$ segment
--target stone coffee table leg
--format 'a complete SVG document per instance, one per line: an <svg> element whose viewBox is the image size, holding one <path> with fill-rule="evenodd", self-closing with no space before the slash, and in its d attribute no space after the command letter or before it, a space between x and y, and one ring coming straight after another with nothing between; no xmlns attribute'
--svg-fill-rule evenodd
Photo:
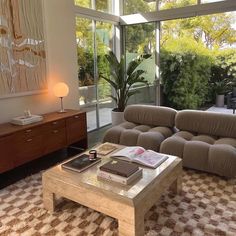
<svg viewBox="0 0 236 236"><path fill-rule="evenodd" d="M55 194L44 188L43 189L43 202L45 209L46 209L51 212L54 212L55 206Z"/></svg>
<svg viewBox="0 0 236 236"><path fill-rule="evenodd" d="M43 173L42 180L42 184L43 198L43 202L45 209L46 209L51 212L53 212L55 208L55 194L51 191L49 186L47 185L51 183L51 179L46 176Z"/></svg>
<svg viewBox="0 0 236 236"><path fill-rule="evenodd" d="M176 194L180 194L182 189L182 175L179 175L178 177L173 183L170 187L171 191L175 193Z"/></svg>
<svg viewBox="0 0 236 236"><path fill-rule="evenodd" d="M126 218L124 219L118 219L118 226L119 236L144 236L144 214L133 208L134 207L127 206L127 207L125 210L126 214Z"/></svg>

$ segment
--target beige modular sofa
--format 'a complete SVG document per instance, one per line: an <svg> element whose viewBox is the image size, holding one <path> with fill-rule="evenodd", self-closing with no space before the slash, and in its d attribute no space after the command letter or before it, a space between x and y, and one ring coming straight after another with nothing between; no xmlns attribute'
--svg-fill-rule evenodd
<svg viewBox="0 0 236 236"><path fill-rule="evenodd" d="M236 175L236 116L232 114L224 114L200 111L183 110L178 112L175 119L175 123L176 127L179 131L172 136L163 141L161 145L160 152L175 155L181 157L183 160L183 166L213 173L230 178L235 177Z"/></svg>
<svg viewBox="0 0 236 236"><path fill-rule="evenodd" d="M177 112L171 108L154 106L134 105L126 107L124 115L126 121L118 126L113 127L107 131L102 142L109 142L121 144L129 146L136 145L144 146L144 148L178 156L183 159L183 166L213 173L230 178L236 177L236 115L215 113L210 112L185 110Z"/></svg>
<svg viewBox="0 0 236 236"><path fill-rule="evenodd" d="M159 152L160 143L165 139L169 137L173 134L175 120L176 110L171 108L154 106L140 105L129 105L125 110L124 114L125 122L117 126L113 127L106 132L104 137L103 142L110 142L124 145L128 146L132 146L136 145L144 147L146 149L151 149Z"/></svg>

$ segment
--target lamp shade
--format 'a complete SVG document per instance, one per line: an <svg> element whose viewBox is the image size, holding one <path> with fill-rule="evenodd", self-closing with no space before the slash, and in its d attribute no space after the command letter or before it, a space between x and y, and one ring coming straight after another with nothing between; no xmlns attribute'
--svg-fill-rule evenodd
<svg viewBox="0 0 236 236"><path fill-rule="evenodd" d="M57 97L64 97L68 95L69 91L69 87L67 86L68 85L62 82L60 82L56 84L53 88L54 95Z"/></svg>

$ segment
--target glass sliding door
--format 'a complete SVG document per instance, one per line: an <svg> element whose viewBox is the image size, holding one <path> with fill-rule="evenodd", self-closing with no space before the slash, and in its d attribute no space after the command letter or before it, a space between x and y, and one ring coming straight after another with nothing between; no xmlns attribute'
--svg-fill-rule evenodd
<svg viewBox="0 0 236 236"><path fill-rule="evenodd" d="M105 56L108 51L113 49L113 28L114 28L112 24L92 20L79 17L76 17L76 33L77 47L78 69L79 91L79 103L82 108L87 111L87 117L88 131L96 129L111 123L111 109L113 106L110 96L112 91L110 85L99 75L109 76L109 66Z"/></svg>
<svg viewBox="0 0 236 236"><path fill-rule="evenodd" d="M155 23L147 23L143 24L135 25L125 27L125 46L126 66L133 59L139 55L150 54L153 56L146 60L136 69L141 69L145 71L144 77L148 82L148 86L144 84L136 84L132 89L137 91L137 93L129 99L129 104L135 104L139 103L146 104L155 104L155 70L156 66L155 65Z"/></svg>
<svg viewBox="0 0 236 236"><path fill-rule="evenodd" d="M77 51L78 72L79 88L79 103L81 107L86 107L88 124L88 131L97 127L97 122L96 115L92 115L97 112L96 111L97 96L96 95L96 80L94 62L94 58L95 54L94 49L94 22L88 19L76 17L76 29Z"/></svg>
<svg viewBox="0 0 236 236"><path fill-rule="evenodd" d="M99 110L98 108L99 116L99 125L100 127L108 124L111 123L111 111L113 107L113 103L111 98L110 97L111 93L112 95L112 90L110 84L103 79L100 75L102 75L109 78L110 72L109 66L108 62L105 57L109 50L113 50L113 46L114 34L113 25L109 23L99 22L97 20L96 25L96 39L97 57L98 79L98 84L97 82L98 90L98 102Z"/></svg>

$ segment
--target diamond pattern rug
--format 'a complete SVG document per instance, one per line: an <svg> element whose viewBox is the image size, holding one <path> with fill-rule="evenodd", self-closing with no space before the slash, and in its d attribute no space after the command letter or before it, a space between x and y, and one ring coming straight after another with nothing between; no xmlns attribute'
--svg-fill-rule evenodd
<svg viewBox="0 0 236 236"><path fill-rule="evenodd" d="M186 236L191 235L202 236L219 235L236 236L236 188L235 181L228 181L216 176L190 170L185 170L183 178L183 189L181 195L175 195L168 191L164 192L160 200L150 209L145 218L145 235L149 236L166 235L171 235L175 236L180 235ZM41 172L20 181L0 191L0 236L32 236L76 236L97 235L111 236L118 235L118 224L116 220L105 215L68 200L58 197L56 209L55 213L51 214L44 209L42 199Z"/></svg>

